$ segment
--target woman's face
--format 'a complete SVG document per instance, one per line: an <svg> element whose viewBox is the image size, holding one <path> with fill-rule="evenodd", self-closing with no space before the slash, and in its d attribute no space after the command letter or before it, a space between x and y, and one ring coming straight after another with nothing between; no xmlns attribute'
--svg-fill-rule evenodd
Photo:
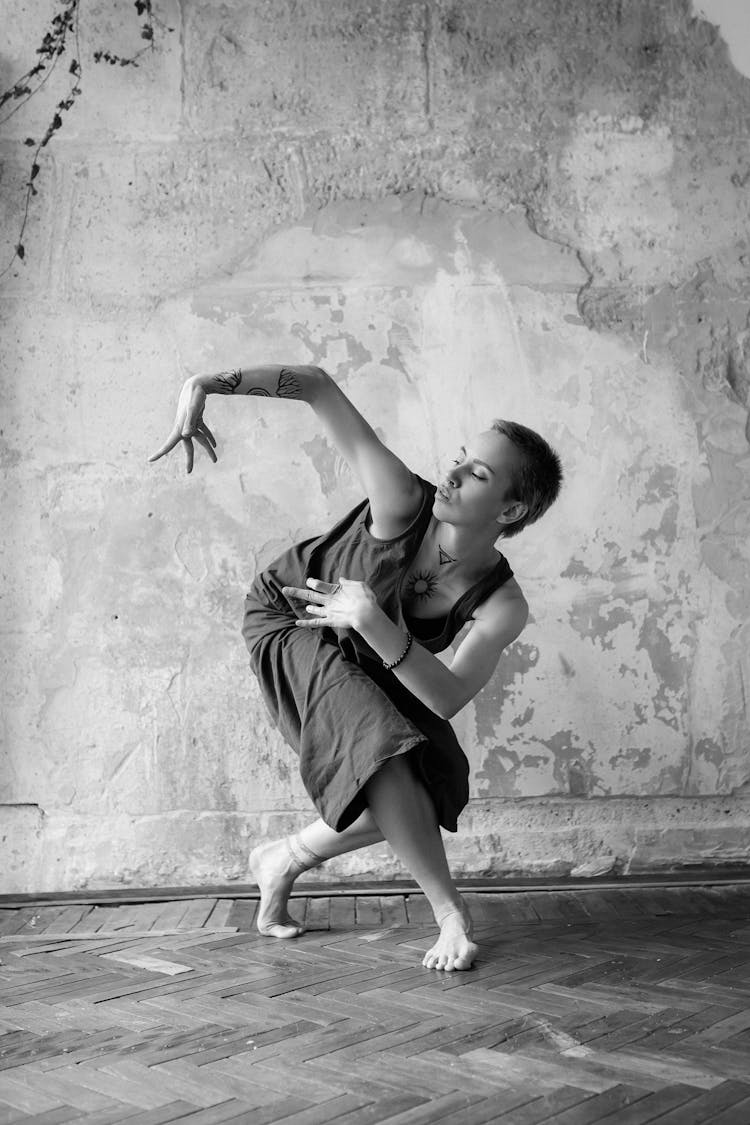
<svg viewBox="0 0 750 1125"><path fill-rule="evenodd" d="M437 518L455 525L485 525L500 518L506 522L512 522L525 514L525 508L514 494L514 482L524 456L507 437L493 429L481 433L448 457L435 499L434 511Z"/></svg>

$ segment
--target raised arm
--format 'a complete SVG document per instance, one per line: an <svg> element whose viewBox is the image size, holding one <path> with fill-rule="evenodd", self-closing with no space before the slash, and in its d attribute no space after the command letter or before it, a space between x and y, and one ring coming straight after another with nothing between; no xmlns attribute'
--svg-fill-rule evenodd
<svg viewBox="0 0 750 1125"><path fill-rule="evenodd" d="M397 535L413 517L421 500L421 490L416 476L395 454L384 445L366 420L326 372L315 366L265 365L188 378L181 391L174 426L167 440L148 460L156 461L182 442L185 446L188 472L193 468L193 441L197 441L216 462L215 439L202 418L208 394L267 397L301 401L310 405L320 419L328 435L358 478L371 504L374 534L386 538Z"/></svg>

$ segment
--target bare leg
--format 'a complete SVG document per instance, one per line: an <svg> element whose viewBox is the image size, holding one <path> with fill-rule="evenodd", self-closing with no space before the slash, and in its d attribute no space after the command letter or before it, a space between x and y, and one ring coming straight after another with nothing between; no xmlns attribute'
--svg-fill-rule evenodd
<svg viewBox="0 0 750 1125"><path fill-rule="evenodd" d="M374 820L395 853L421 887L431 905L440 930L438 941L426 954L423 963L426 967L450 971L470 968L478 949L473 942L471 917L451 877L432 800L423 786L414 776L407 761L401 756L388 761L366 784L368 805Z"/></svg>
<svg viewBox="0 0 750 1125"><path fill-rule="evenodd" d="M294 881L303 871L308 870L333 857L382 841L383 836L367 809L355 822L342 832L336 832L321 820L317 820L292 837L258 846L249 855L249 865L261 894L261 900L257 923L258 931L267 936L282 938L294 938L304 932L304 927L287 913L287 903Z"/></svg>

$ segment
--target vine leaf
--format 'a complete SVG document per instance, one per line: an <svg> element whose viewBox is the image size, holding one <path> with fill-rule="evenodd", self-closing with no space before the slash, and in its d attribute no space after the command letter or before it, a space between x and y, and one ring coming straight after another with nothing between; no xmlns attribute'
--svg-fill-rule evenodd
<svg viewBox="0 0 750 1125"><path fill-rule="evenodd" d="M75 55L68 68L68 74L73 76L73 84L64 98L58 102L55 113L40 142L31 137L24 139L24 145L34 149L29 177L26 183L25 207L17 242L12 257L0 274L0 278L10 271L15 260L25 261L23 238L28 220L30 201L39 193L34 183L40 172L39 154L63 124L62 114L70 110L81 93L80 80L82 76L78 23L81 0L57 0L59 8L35 53L39 58L35 65L9 88L0 94L0 109L10 101L19 103L6 113L0 124L6 121L42 88L52 74L59 59L66 53L68 35L75 40ZM105 61L111 65L138 66L137 59L146 51L155 51L154 24L171 33L175 28L167 27L153 12L153 0L134 0L134 6L141 23L141 38L147 43L131 57L122 57L106 49L93 52L94 62ZM35 86L30 85L30 79L41 76Z"/></svg>

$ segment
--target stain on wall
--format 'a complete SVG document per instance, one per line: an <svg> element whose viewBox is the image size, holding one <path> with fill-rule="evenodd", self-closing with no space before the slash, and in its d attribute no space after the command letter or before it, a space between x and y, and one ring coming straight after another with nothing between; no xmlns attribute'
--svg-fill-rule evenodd
<svg viewBox="0 0 750 1125"><path fill-rule="evenodd" d="M0 798L15 814L8 878L17 890L246 878L245 855L252 840L302 824L309 808L291 757L267 719L238 635L243 593L255 572L296 539L316 532L360 499L357 482L301 404L217 399L209 404L221 460L185 476L178 457L149 468L144 459L167 433L178 388L188 372L265 361L324 365L396 450L432 478L455 445L494 416L513 417L546 433L562 453L568 481L563 498L543 522L507 544L507 554L532 606L532 619L483 692L455 721L472 765L472 802L453 852L467 873L571 864L613 847L642 865L747 855L739 828L726 828L725 799L738 825L750 772L747 696L750 679L750 290L748 275L750 89L730 23L715 5L572 2L329 0L182 5L164 0L163 16L175 30L152 60L128 74L92 67L82 101L43 169L44 187L26 232L27 261L6 280L2 306L4 508L3 760ZM24 141L46 118L42 99L33 99L0 138L6 198L24 178ZM10 27L1 75L18 74L49 13L41 6ZM332 870L390 874L393 862L381 848ZM84 42L124 18L95 3ZM11 205L2 233L14 244L19 210ZM704 834L682 831L682 798Z"/></svg>

